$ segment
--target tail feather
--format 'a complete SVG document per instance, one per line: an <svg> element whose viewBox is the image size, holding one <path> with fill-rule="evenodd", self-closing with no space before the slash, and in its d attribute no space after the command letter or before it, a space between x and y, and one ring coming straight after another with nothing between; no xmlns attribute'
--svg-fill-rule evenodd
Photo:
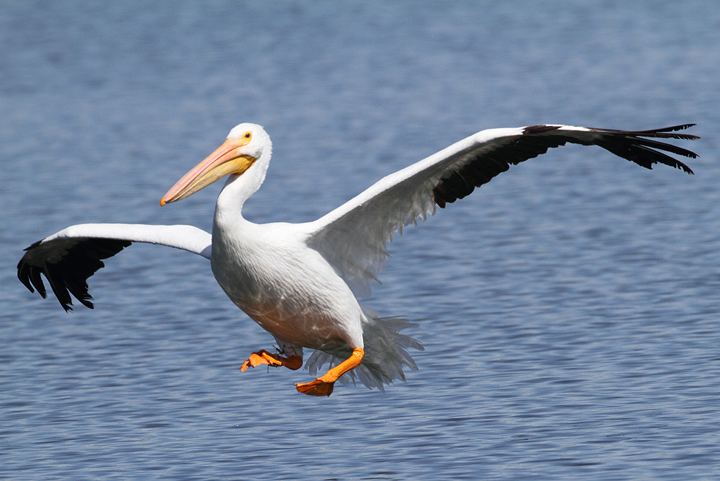
<svg viewBox="0 0 720 481"><path fill-rule="evenodd" d="M405 380L404 367L414 371L418 367L407 349L424 350L423 345L417 340L400 332L414 324L405 319L394 317L381 317L364 308L365 319L363 323L363 336L365 352L365 356L360 366L347 373L340 378L340 382L359 382L371 389L384 390L384 385L389 384L396 380ZM312 375L316 375L328 365L326 369L338 364L350 355L351 350L347 348L330 352L317 350L308 359L306 366Z"/></svg>

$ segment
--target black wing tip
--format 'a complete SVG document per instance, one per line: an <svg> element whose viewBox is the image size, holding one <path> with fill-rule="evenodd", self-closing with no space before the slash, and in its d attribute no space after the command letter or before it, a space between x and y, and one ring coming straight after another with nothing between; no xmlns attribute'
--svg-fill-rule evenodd
<svg viewBox="0 0 720 481"><path fill-rule="evenodd" d="M687 165L683 163L678 161L677 163L674 167L684 172L689 175L695 175L694 171L688 166Z"/></svg>
<svg viewBox="0 0 720 481"><path fill-rule="evenodd" d="M694 159L699 157L697 153L673 144L664 139L697 140L701 138L697 135L676 133L677 131L687 129L696 125L694 122L646 130L639 130L633 131L596 128L590 129L603 137L596 141L596 144L625 159L647 168L652 168L652 164L659 163L681 170L689 175L694 175L693 171L689 166L666 152Z"/></svg>
<svg viewBox="0 0 720 481"><path fill-rule="evenodd" d="M701 137L697 135L685 133L676 133L679 131L688 129L697 125L696 123L685 123L687 124L682 124L646 130L634 131L618 131L628 135L643 137L669 138L685 140L699 140Z"/></svg>
<svg viewBox="0 0 720 481"><path fill-rule="evenodd" d="M17 278L31 293L35 292L31 284L27 267L23 261L23 257L17 264Z"/></svg>
<svg viewBox="0 0 720 481"><path fill-rule="evenodd" d="M694 141L700 139L700 136L692 134L679 134L674 132L688 129L698 125L694 123L689 123L681 124L638 132L638 137L643 137L648 136L652 137L669 138ZM658 143L660 150L670 150L668 151L693 159L700 157L696 152L685 149L666 143ZM672 160L675 162L669 162L666 164L682 171L689 175L695 175L694 171L686 164L672 157L667 156L668 161Z"/></svg>
<svg viewBox="0 0 720 481"><path fill-rule="evenodd" d="M54 251L55 247L54 241L49 241L45 243L41 240L34 243L27 247L17 266L17 276L21 283L32 293L37 292L43 298L47 298L47 293L41 277L45 277L62 308L66 312L73 310L73 297L81 304L90 309L94 309L92 298L88 291L87 279L105 264L100 260L113 256L133 243L131 241L110 239L81 238L79 244L72 244L68 246L60 247L60 251Z"/></svg>
<svg viewBox="0 0 720 481"><path fill-rule="evenodd" d="M680 170L689 175L695 175L694 171L687 165L679 161L675 161L677 162L671 166L679 170Z"/></svg>
<svg viewBox="0 0 720 481"><path fill-rule="evenodd" d="M29 246L24 249L24 251L29 251L34 248L39 246L42 242L42 240L38 240Z"/></svg>
<svg viewBox="0 0 720 481"><path fill-rule="evenodd" d="M652 129L647 132L673 132L688 129L697 125L696 123L687 123L685 124L680 124L656 129Z"/></svg>
<svg viewBox="0 0 720 481"><path fill-rule="evenodd" d="M94 309L94 305L92 301L89 299L92 299L92 297L86 290L85 294L79 297L76 296L77 300L84 306L90 309Z"/></svg>
<svg viewBox="0 0 720 481"><path fill-rule="evenodd" d="M34 267L31 264L30 255L31 255L30 251L41 244L42 240L35 242L28 247L24 248L25 254L22 256L17 265L17 276L20 281L32 294L36 290L33 288L34 274L37 274L33 271ZM44 298L44 289L40 286L34 285L40 295Z"/></svg>
<svg viewBox="0 0 720 481"><path fill-rule="evenodd" d="M675 161L678 163L675 167L683 171L689 175L693 175L695 174L693 170L686 164L680 161Z"/></svg>
<svg viewBox="0 0 720 481"><path fill-rule="evenodd" d="M72 301L67 302L67 303L60 301L60 304L62 308L63 308L65 312L69 312L74 311L74 306L72 302ZM91 302L86 300L78 299L81 304L90 309L94 309L94 304Z"/></svg>

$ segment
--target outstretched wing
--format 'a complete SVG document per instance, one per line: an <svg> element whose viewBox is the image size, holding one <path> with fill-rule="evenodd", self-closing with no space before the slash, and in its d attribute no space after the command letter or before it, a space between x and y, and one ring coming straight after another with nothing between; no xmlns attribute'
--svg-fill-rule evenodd
<svg viewBox="0 0 720 481"><path fill-rule="evenodd" d="M58 300L65 311L72 310L71 294L82 304L89 308L93 308L92 298L88 291L87 281L96 271L104 266L102 260L113 256L134 242L152 243L185 250L200 255L209 259L211 254L211 235L196 227L185 225L162 226L135 224L81 224L68 227L52 235L29 246L17 266L17 274L20 281L32 292L36 290L44 299L47 293L40 274L45 276Z"/></svg>
<svg viewBox="0 0 720 481"><path fill-rule="evenodd" d="M678 139L693 140L700 137L676 132L690 127L695 124L684 124L670 127L640 131L627 131L559 125L536 125L524 127L483 130L380 180L352 199L309 225L308 245L320 252L334 267L357 294L363 295L369 292L371 281L375 280L387 256L385 246L395 232L407 225L434 213L437 205L441 208L470 194L475 189L516 164L545 153L548 149L569 143L600 146L616 155L649 169L657 162L692 173L692 169L667 153L693 158L698 157L694 152L657 139Z"/></svg>

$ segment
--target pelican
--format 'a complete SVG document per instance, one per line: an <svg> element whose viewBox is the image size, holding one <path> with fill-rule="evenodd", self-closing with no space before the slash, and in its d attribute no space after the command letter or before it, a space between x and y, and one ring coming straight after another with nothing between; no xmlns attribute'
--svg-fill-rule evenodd
<svg viewBox="0 0 720 481"><path fill-rule="evenodd" d="M330 368L318 378L295 385L300 393L329 397L336 381L348 372L344 380L358 380L368 387L381 389L395 380L404 380L406 369L417 369L408 349L423 349L418 341L400 332L409 324L402 319L381 317L361 305L358 298L367 294L388 255L385 247L397 231L464 197L510 167L567 143L597 146L648 169L658 162L693 174L689 166L669 154L696 159L696 153L659 139L697 140L697 136L679 132L695 124L686 124L643 131L629 131L550 124L482 130L381 179L348 201L313 222L254 224L243 217L243 204L262 186L272 155L272 141L261 125L242 123L232 128L223 143L175 183L160 200L161 205L177 202L219 180L227 178L216 202L212 234L189 225L83 224L70 226L29 246L17 266L18 279L31 291L46 297L43 274L64 310L72 310L72 296L84 306L94 308L86 280L105 264L101 261L114 255L135 242L157 244L187 251L208 258L217 282L234 304L274 337L277 349L253 351L241 365L241 371L263 365L298 370L303 364L303 348L315 350L305 364L313 375L326 365Z"/></svg>

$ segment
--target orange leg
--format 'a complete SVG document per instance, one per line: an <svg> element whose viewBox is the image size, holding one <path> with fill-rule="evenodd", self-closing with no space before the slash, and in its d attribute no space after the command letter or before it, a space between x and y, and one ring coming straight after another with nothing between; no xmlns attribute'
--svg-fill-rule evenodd
<svg viewBox="0 0 720 481"><path fill-rule="evenodd" d="M354 348L349 358L329 370L322 376L310 382L296 384L296 388L299 392L310 395L321 396L330 396L333 390L334 384L343 374L356 367L360 364L364 356L364 348Z"/></svg>
<svg viewBox="0 0 720 481"><path fill-rule="evenodd" d="M276 354L271 353L265 350L262 350L257 352L253 352L248 359L244 361L240 368L243 373L250 367L256 367L260 365L266 365L274 367L284 366L292 370L298 370L302 365L302 357L300 356L294 355L286 357Z"/></svg>

